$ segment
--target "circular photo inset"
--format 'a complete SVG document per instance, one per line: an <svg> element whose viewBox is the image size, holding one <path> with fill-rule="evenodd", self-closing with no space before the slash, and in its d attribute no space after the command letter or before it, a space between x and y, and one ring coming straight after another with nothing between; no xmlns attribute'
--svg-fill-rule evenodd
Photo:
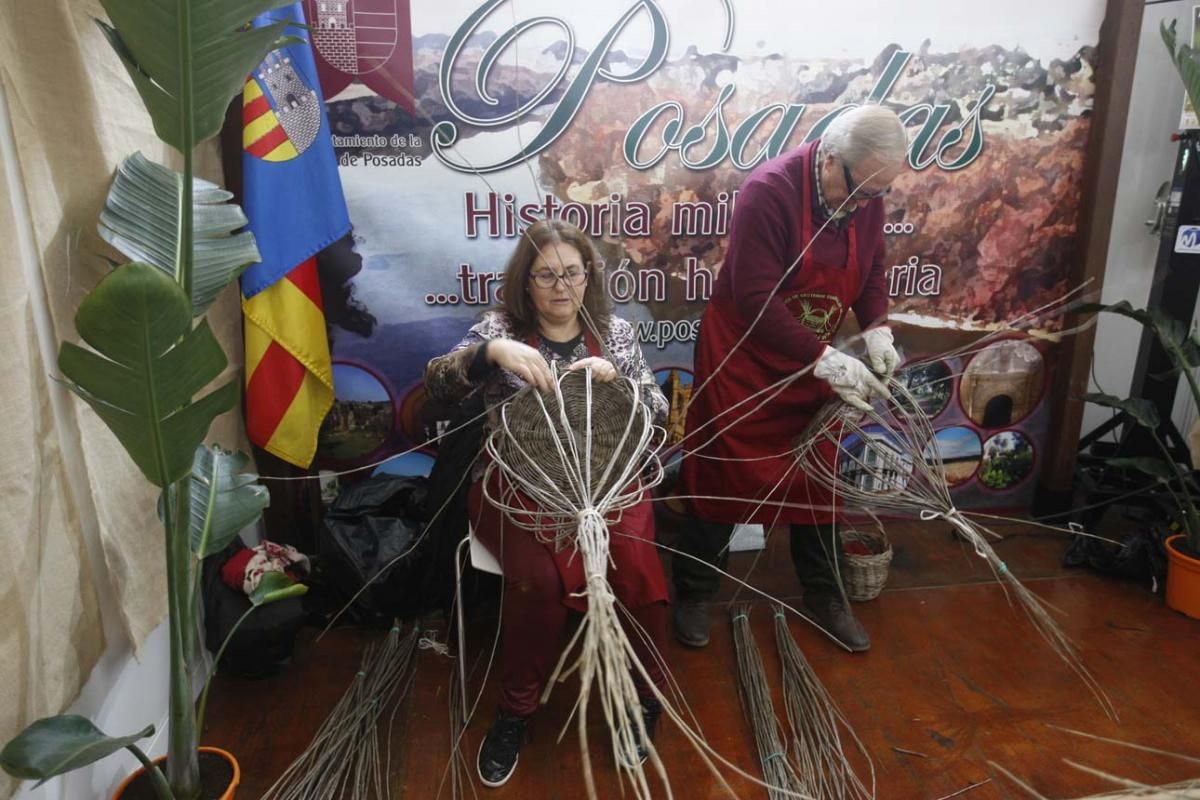
<svg viewBox="0 0 1200 800"><path fill-rule="evenodd" d="M895 374L895 379L903 385L917 406L930 419L935 418L943 412L949 403L953 390L953 376L949 366L944 360L930 363L918 364L901 368ZM902 394L893 394L895 404L906 411L912 411L909 397Z"/></svg>
<svg viewBox="0 0 1200 800"><path fill-rule="evenodd" d="M428 477L434 464L434 458L427 454L419 452L412 452L386 461L375 469L372 474L377 475L384 474L413 477L422 476Z"/></svg>
<svg viewBox="0 0 1200 800"><path fill-rule="evenodd" d="M439 438L453 427L452 421L456 409L445 405L433 399L427 392L422 381L405 394L400 406L398 423L400 431L409 444L431 450L436 450Z"/></svg>
<svg viewBox="0 0 1200 800"><path fill-rule="evenodd" d="M689 369L678 367L669 367L655 370L655 377L669 404L668 416L664 425L666 432L665 446L672 446L684 438L686 409L693 389L693 374Z"/></svg>
<svg viewBox="0 0 1200 800"><path fill-rule="evenodd" d="M1025 435L1017 431L1004 431L993 436L984 443L982 464L979 474L981 482L989 488L996 490L1005 490L1014 487L1031 474L1034 461L1034 451L1032 443Z"/></svg>
<svg viewBox="0 0 1200 800"><path fill-rule="evenodd" d="M878 426L872 426L863 430L862 436L858 432L847 435L840 443L837 467L840 480L864 492L886 494L901 491L906 487L913 471L913 459L895 436Z"/></svg>
<svg viewBox="0 0 1200 800"><path fill-rule="evenodd" d="M976 474L982 459L982 444L979 435L971 428L959 426L942 429L936 432L933 440L926 447L924 457L927 463L940 459L943 465L946 481L949 486L956 486L967 482Z"/></svg>
<svg viewBox="0 0 1200 800"><path fill-rule="evenodd" d="M372 373L357 366L343 363L333 363L335 400L319 431L318 448L323 456L338 460L352 460L364 457L383 446L392 433L395 421L393 398L383 383Z"/></svg>
<svg viewBox="0 0 1200 800"><path fill-rule="evenodd" d="M965 412L972 421L984 428L1002 428L1013 424L1027 416L1034 409L1041 397L1045 381L1045 362L1037 348L1025 341L1007 340L992 344L975 356L967 367L960 382L960 402Z"/></svg>

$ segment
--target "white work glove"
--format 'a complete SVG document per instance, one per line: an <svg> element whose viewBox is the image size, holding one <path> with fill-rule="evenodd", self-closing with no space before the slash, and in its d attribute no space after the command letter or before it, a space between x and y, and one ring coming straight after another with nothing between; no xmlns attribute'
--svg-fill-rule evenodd
<svg viewBox="0 0 1200 800"><path fill-rule="evenodd" d="M891 329L885 325L869 329L862 334L868 353L868 361L873 371L885 379L891 378L899 364L899 356L894 346L894 338Z"/></svg>
<svg viewBox="0 0 1200 800"><path fill-rule="evenodd" d="M888 390L880 380L876 378L862 361L827 346L818 360L813 371L814 376L827 382L844 402L862 411L871 411L870 397L874 396L885 398L889 396Z"/></svg>

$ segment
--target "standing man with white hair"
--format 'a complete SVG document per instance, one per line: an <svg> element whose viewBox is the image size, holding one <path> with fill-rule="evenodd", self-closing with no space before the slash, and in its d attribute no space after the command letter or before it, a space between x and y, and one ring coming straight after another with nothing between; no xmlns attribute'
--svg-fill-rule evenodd
<svg viewBox="0 0 1200 800"><path fill-rule="evenodd" d="M683 461L681 482L694 516L677 547L689 556L675 555L672 572L677 595L672 618L677 639L697 648L708 644L710 621L707 605L719 589L720 575L708 565L725 566L729 541L735 523L789 524L792 560L805 592L805 612L851 651L869 649L869 635L849 608L838 575L844 558L833 528L832 497L798 471L791 450L816 412L835 393L852 406L868 408L871 397L888 394L878 376L890 375L899 362L888 326L883 197L904 166L908 139L896 114L875 104L849 110L835 119L819 138L758 166L742 184L732 219L728 251L703 316L696 351L694 385L699 393L688 409L687 430L693 451ZM870 366L829 346L850 309L864 332ZM781 381L811 366L812 370L771 397ZM770 385L776 388L747 400Z"/></svg>

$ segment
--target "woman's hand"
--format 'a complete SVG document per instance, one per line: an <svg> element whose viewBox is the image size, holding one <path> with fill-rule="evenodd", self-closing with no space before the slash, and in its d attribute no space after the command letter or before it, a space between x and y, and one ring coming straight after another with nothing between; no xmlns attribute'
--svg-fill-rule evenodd
<svg viewBox="0 0 1200 800"><path fill-rule="evenodd" d="M593 377L597 382L610 382L616 379L618 375L616 367L609 361L601 357L588 357L578 360L569 366L569 370L573 371L591 368Z"/></svg>
<svg viewBox="0 0 1200 800"><path fill-rule="evenodd" d="M553 381L548 364L537 349L517 341L505 339L495 339L485 343L487 359L489 363L509 371L543 392L553 391Z"/></svg>

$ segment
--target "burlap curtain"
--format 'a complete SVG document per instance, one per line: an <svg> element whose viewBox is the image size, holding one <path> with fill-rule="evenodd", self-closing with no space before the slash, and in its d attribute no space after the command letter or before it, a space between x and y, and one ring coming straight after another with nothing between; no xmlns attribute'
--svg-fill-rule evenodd
<svg viewBox="0 0 1200 800"><path fill-rule="evenodd" d="M96 0L0 0L0 84L9 115L8 158L0 161L0 347L0 493L0 742L30 721L68 706L105 647L127 647L125 642L104 642L99 602L111 596L123 634L136 648L165 616L165 581L161 535L155 513L155 493L88 406L64 394L56 420L51 392L61 392L53 359L61 339L74 339L73 315L82 297L109 269L98 254L118 257L95 235L97 217L116 165L135 150L177 169L180 157L159 142L123 68L92 20L104 13ZM240 313L234 289L210 311L210 321L236 371L242 365ZM245 448L239 412L219 420L209 438L226 446ZM208 143L198 156L197 175L220 181L216 143ZM0 796L8 796L12 784L0 784Z"/></svg>

